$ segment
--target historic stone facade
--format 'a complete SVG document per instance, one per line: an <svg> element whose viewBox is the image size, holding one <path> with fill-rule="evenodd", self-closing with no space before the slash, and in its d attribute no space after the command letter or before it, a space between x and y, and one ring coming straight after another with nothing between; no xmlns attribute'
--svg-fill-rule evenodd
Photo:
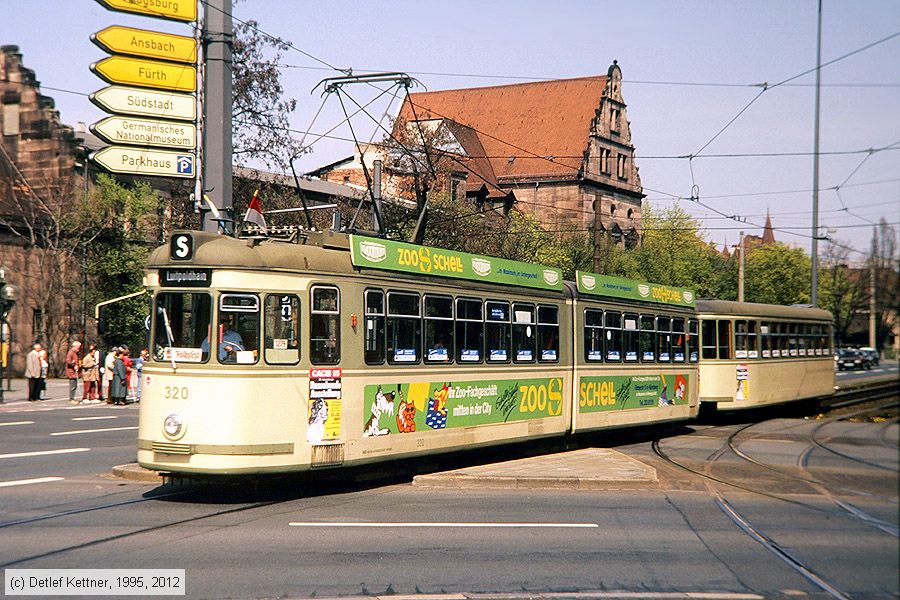
<svg viewBox="0 0 900 600"><path fill-rule="evenodd" d="M455 152L454 166L465 185L467 197L484 201L509 203L511 198L519 209L534 215L549 230L561 232L597 232L629 247L639 243L642 191L622 89L622 71L614 60L606 75L478 88L470 88L410 94L403 103L395 123L395 137L402 137L397 128L424 123L430 133L445 128L443 153ZM371 146L364 154L319 169L312 174L333 181L362 182L360 161L370 164L379 151L388 171L393 168L389 150Z"/></svg>

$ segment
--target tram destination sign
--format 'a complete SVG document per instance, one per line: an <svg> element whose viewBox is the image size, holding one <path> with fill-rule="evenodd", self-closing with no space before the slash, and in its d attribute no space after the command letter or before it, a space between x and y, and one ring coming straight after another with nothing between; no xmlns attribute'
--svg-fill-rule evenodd
<svg viewBox="0 0 900 600"><path fill-rule="evenodd" d="M133 13L165 19L184 21L197 21L197 2L193 0L96 0L107 9L124 12Z"/></svg>
<svg viewBox="0 0 900 600"><path fill-rule="evenodd" d="M191 37L121 26L113 25L91 35L90 40L110 53L118 53L156 59L187 63L195 63L197 59L197 49L196 40Z"/></svg>
<svg viewBox="0 0 900 600"><path fill-rule="evenodd" d="M159 283L161 287L208 287L211 285L212 269L206 269L164 268L159 270Z"/></svg>
<svg viewBox="0 0 900 600"><path fill-rule="evenodd" d="M119 143L146 146L187 149L192 150L196 147L196 128L193 124L176 122L162 121L124 116L110 116L90 126L91 131L108 142L115 144Z"/></svg>
<svg viewBox="0 0 900 600"><path fill-rule="evenodd" d="M578 271L576 271L577 287L580 294L610 297L679 306L694 307L696 299L695 294L692 290L684 288L678 288L657 284L637 281L623 278Z"/></svg>
<svg viewBox="0 0 900 600"><path fill-rule="evenodd" d="M561 290L563 286L562 272L558 269L540 265L411 244L397 241L351 235L351 258L354 266L425 275L454 278L550 290Z"/></svg>
<svg viewBox="0 0 900 600"><path fill-rule="evenodd" d="M113 55L90 65L91 71L110 83L121 84L174 91L189 92L196 92L196 68L190 65L170 63L143 59L127 56Z"/></svg>
<svg viewBox="0 0 900 600"><path fill-rule="evenodd" d="M196 104L196 98L190 94L186 94L118 86L106 86L90 95L89 99L96 105L107 112L176 120L195 121L197 115Z"/></svg>
<svg viewBox="0 0 900 600"><path fill-rule="evenodd" d="M128 174L140 176L163 176L168 177L191 178L195 176L195 155L188 151L170 151L118 146L110 146L89 155L91 160L111 172Z"/></svg>

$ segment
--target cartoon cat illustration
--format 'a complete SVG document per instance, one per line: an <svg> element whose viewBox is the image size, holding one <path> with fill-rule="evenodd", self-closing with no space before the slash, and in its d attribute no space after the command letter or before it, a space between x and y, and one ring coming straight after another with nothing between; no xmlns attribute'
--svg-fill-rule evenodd
<svg viewBox="0 0 900 600"><path fill-rule="evenodd" d="M381 428L379 421L382 414L394 415L394 400L396 393L392 392L385 394L380 385L377 388L375 399L371 407L371 415L365 425L363 437L372 437L390 434L389 428ZM398 385L398 393L401 386Z"/></svg>
<svg viewBox="0 0 900 600"><path fill-rule="evenodd" d="M402 392L402 390L398 389L399 399L399 404L396 419L399 433L410 433L416 431L415 416L417 411L414 403L407 401Z"/></svg>

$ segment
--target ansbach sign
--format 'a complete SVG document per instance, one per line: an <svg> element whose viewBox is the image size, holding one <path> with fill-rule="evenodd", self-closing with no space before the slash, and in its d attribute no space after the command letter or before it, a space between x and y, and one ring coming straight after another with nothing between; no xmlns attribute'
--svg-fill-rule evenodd
<svg viewBox="0 0 900 600"><path fill-rule="evenodd" d="M174 151L144 149L131 147L111 146L91 154L91 160L111 172L145 176L163 176L170 177L191 178L195 177L195 157L192 153L185 151L180 152Z"/></svg>
<svg viewBox="0 0 900 600"><path fill-rule="evenodd" d="M195 63L197 59L197 49L196 40L190 37L115 25L106 28L92 35L90 40L110 53L118 53L150 58L189 63Z"/></svg>
<svg viewBox="0 0 900 600"><path fill-rule="evenodd" d="M115 144L119 143L146 146L189 149L193 150L196 146L196 127L192 124L162 121L123 116L111 116L91 125L91 131L108 142Z"/></svg>
<svg viewBox="0 0 900 600"><path fill-rule="evenodd" d="M107 112L178 120L195 121L197 116L196 105L196 98L188 94L142 89L113 85L102 89L90 95L89 99L96 105Z"/></svg>

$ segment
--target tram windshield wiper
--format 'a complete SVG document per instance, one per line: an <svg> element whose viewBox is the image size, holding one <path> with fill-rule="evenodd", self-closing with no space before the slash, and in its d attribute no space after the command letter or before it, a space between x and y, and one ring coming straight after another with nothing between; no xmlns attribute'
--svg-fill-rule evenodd
<svg viewBox="0 0 900 600"><path fill-rule="evenodd" d="M159 307L158 310L162 315L163 317L167 340L170 350L170 358L173 371L177 371L177 365L174 356L174 352L171 350L174 346L174 338L167 312L165 307Z"/></svg>

